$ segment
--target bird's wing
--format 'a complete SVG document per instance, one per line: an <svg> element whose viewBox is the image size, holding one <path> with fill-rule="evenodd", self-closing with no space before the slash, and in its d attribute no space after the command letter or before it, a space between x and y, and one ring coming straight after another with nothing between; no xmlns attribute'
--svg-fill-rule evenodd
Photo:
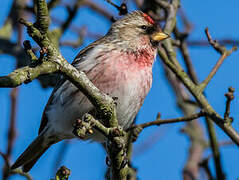
<svg viewBox="0 0 239 180"><path fill-rule="evenodd" d="M67 79L61 76L60 77L53 90L43 112L43 113L40 126L39 129L38 133L39 135L46 126L48 122L48 118L46 114L46 112L51 104L53 100L55 92L65 83ZM102 38L92 43L88 46L81 50L75 58L73 62L72 63L73 66L79 65L79 63L82 63L87 55L97 44L101 44L101 41L104 39Z"/></svg>

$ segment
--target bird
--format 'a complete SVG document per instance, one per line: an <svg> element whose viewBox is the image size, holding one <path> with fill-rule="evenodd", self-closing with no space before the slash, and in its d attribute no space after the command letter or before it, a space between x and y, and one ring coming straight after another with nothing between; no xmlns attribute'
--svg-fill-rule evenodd
<svg viewBox="0 0 239 180"><path fill-rule="evenodd" d="M165 39L169 38L168 34L164 33L150 16L142 11L136 10L115 21L110 28L106 35L92 43L79 52L71 64L78 70L84 72L97 88L112 97L117 97L116 112L118 123L123 129L129 128L133 122L141 106L151 87L152 81L152 67L156 57L158 44ZM37 161L50 146L62 140L76 138L73 132L73 125L76 120L81 118L85 113L93 112L95 108L83 93L68 80L63 77L57 83L45 107L42 117L38 135L35 139L17 159L11 167L13 169L21 167L24 172L29 172ZM88 135L87 139L102 143L105 139L102 134L94 131L93 135ZM101 119L102 124L107 123Z"/></svg>

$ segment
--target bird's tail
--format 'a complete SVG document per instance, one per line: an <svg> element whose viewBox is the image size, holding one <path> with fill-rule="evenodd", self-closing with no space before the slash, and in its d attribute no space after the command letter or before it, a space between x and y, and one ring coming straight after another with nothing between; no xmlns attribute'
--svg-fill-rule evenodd
<svg viewBox="0 0 239 180"><path fill-rule="evenodd" d="M47 145L44 141L45 141L45 138L43 134L41 133L27 148L20 156L16 161L11 167L11 169L14 169L19 167L22 166L22 170L25 172L28 172L34 165L41 156L50 146L51 145Z"/></svg>

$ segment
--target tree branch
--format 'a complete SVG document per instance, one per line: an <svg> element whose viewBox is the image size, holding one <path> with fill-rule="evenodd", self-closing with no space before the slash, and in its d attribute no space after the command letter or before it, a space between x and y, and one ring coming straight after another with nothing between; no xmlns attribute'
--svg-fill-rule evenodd
<svg viewBox="0 0 239 180"><path fill-rule="evenodd" d="M88 114L85 114L82 118L82 120L77 120L74 125L74 128L73 133L80 138L83 139L85 138L87 134L92 134L94 130L93 129L97 130L99 132L104 135L107 140L106 150L108 151L108 155L110 159L109 167L110 166L112 177L114 179L126 180L127 175L129 171L128 164L129 163L125 163L125 158L126 158L125 154L126 138L126 134L121 127L109 126L111 127L105 127L100 121L95 119L92 115Z"/></svg>
<svg viewBox="0 0 239 180"><path fill-rule="evenodd" d="M206 117L206 121L208 132L209 137L210 141L210 145L212 149L213 154L213 158L216 172L216 176L218 180L223 180L225 179L225 175L223 171L222 166L220 154L219 148L216 136L216 134L213 122L212 121L210 118Z"/></svg>
<svg viewBox="0 0 239 180"><path fill-rule="evenodd" d="M218 146L215 130L213 124L213 122L207 117L206 116L206 121L208 133L209 135L210 143L213 153L213 158L216 170L217 177L221 177L221 178L225 177L225 176L222 170L220 158L220 152ZM189 55L187 50L187 46L185 41L185 37L187 37L187 31L186 34L184 34L179 33L179 32L176 27L174 30L174 32L177 39L181 40L180 46L179 46L183 56L186 63L186 67L188 68L189 75L190 77L196 85L198 84L198 80L195 73L192 68L191 60L189 59ZM209 33L207 31L207 36L209 37L211 44L215 44L215 42L213 42ZM216 47L219 48L219 46ZM205 148L206 147L202 148L205 149ZM191 68L191 72L190 70Z"/></svg>
<svg viewBox="0 0 239 180"><path fill-rule="evenodd" d="M225 95L225 96L227 99L226 103L226 107L224 115L224 119L226 120L230 118L232 122L232 118L230 116L229 118L230 112L231 102L234 98L234 94L235 90L233 87L229 87L228 90L228 91Z"/></svg>
<svg viewBox="0 0 239 180"><path fill-rule="evenodd" d="M8 158L5 154L0 151L0 156L4 159L5 167L7 168L4 170L8 172L8 175L14 175L16 174L24 177L28 180L32 180L32 177L27 173L22 172L22 171L17 169L15 170L11 170L10 167L10 163Z"/></svg>
<svg viewBox="0 0 239 180"><path fill-rule="evenodd" d="M191 93L195 98L199 104L206 113L209 114L212 119L229 137L239 146L239 134L234 130L230 124L230 123L224 121L224 119L220 117L220 116L212 107L208 102L206 98L202 93L201 88L197 88L199 87L192 82L192 81L184 71L179 64L176 58L176 54L172 45L172 41L168 39L162 44L165 49L167 54L166 54L161 50L163 49L159 49L159 54L164 63L168 66L186 87ZM171 16L169 13L165 26L165 32L169 33L170 35L172 31L175 26L176 16L176 14L173 19L173 16L178 6L178 2L174 2L177 0L175 0L171 2L175 6L171 5L167 12L171 13ZM170 9L174 7L174 10Z"/></svg>
<svg viewBox="0 0 239 180"><path fill-rule="evenodd" d="M23 83L28 83L30 82L41 75L46 74L53 73L60 69L60 66L51 62L46 62L44 61L43 63L35 67L30 67L28 66L18 69L6 76L4 76L0 77L0 87L10 88L19 86L20 85Z"/></svg>
<svg viewBox="0 0 239 180"><path fill-rule="evenodd" d="M223 46L220 45L217 41L213 40L209 32L208 28L206 28L205 31L206 34L209 42L214 49L219 53L221 54L221 56L212 70L205 80L199 85L200 89L200 91L203 91L206 87L210 81L214 76L226 58L233 52L237 50L237 47L232 47L232 49L228 50Z"/></svg>
<svg viewBox="0 0 239 180"><path fill-rule="evenodd" d="M45 34L47 32L50 22L49 14L48 13L47 4L45 0L37 0L35 1L37 9L36 16L36 25L39 29L42 34Z"/></svg>
<svg viewBox="0 0 239 180"><path fill-rule="evenodd" d="M158 118L154 121L149 122L137 125L132 126L132 128L140 127L144 129L144 128L156 125L158 126L164 124L169 124L173 123L184 122L191 121L203 116L206 116L206 113L202 111L201 112L185 117L176 118L172 119L169 119L161 120L160 117Z"/></svg>
<svg viewBox="0 0 239 180"><path fill-rule="evenodd" d="M112 129L107 128L102 124L98 121L94 120L94 125L98 127L98 130L107 136L115 145L107 147L108 154L112 162L112 174L114 179L126 179L128 171L128 166L125 162L124 154L126 142L123 137L114 137L110 138L113 134L110 132L115 132L115 128L120 132L124 132L119 130L118 123L116 115L115 104L114 100L110 97L103 93L97 88L94 85L87 77L84 72L80 72L65 60L60 53L58 48L49 35L50 32L47 31L49 25L47 19L49 18L48 15L47 6L45 1L39 0L37 3L37 22L37 26L23 19L22 18L20 22L26 26L29 34L41 48L41 54L37 61L41 62L35 66L37 67L30 67L28 66L17 70L7 76L0 77L0 87L15 87L23 83L31 81L40 75L49 73L58 72L64 74L67 78L70 81L77 87L78 87L85 96L89 99L92 104L96 107L97 113L100 113L101 117L106 123L107 127L114 129L114 131L107 131ZM84 124L84 128L86 128L88 124ZM86 131L91 132L91 130L89 129Z"/></svg>

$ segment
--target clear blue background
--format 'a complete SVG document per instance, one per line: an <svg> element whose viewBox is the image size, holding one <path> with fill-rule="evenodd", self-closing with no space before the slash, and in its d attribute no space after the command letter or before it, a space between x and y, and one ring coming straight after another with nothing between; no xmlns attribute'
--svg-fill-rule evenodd
<svg viewBox="0 0 239 180"><path fill-rule="evenodd" d="M133 158L133 164L138 170L138 177L141 179L160 179L164 180L173 179L182 179L182 170L187 157L189 142L188 138L179 132L184 124L175 124L171 125L167 125L156 128L148 128L142 133L134 146L135 154ZM181 5L189 19L193 23L194 27L193 31L190 35L189 39L205 40L204 31L205 27L209 27L212 35L218 39L227 38L239 39L239 13L238 9L239 5L239 0L202 0L198 1L186 0L182 0ZM42 112L52 90L53 89L42 89L36 80L31 83L20 87L18 103L17 118L17 137L13 152L13 161L21 154L26 147L37 135ZM68 147L60 165L64 165L71 169L71 175L70 179L84 179L89 180L104 179L106 167L105 162L105 153L99 144L94 143L82 142L73 140ZM239 58L238 51L226 59L222 67L217 73L206 90L209 101L218 112L223 115L225 107L225 99L224 94L227 90L227 87L232 86L236 88L235 99L232 104L232 114L235 120L233 125L239 133L239 115L238 111L239 101L238 95L239 89L238 71L239 63ZM139 114L138 123L150 121L154 120L158 112L161 112L163 118L170 118L182 116L175 103L175 97L164 77L163 70L159 63L155 63L153 70L154 79L152 88ZM203 80L208 74L220 56L210 47L201 48L193 47L189 50L200 80ZM83 8L79 12L73 22L74 26L79 26L86 25L90 31L105 35L110 26L110 22L101 16L87 8ZM58 143L48 150L31 171L31 174L36 180L53 178L55 171L55 158L63 143ZM229 180L239 179L239 149L234 145L221 148L223 167ZM9 99L10 89L0 89L0 150L5 152L8 125L10 110L10 103ZM6 75L14 69L15 61L14 57L6 55L0 55L0 76ZM61 49L65 58L71 61L83 46L87 46L94 39L86 39L84 45L78 49L66 48ZM0 10L0 25L2 25L9 11L12 0L2 0ZM51 14L55 17L63 20L66 16L66 11L61 8L56 8ZM113 14L117 16L117 11L110 6L103 0L96 1ZM77 36L71 32L67 32L62 39L76 40ZM220 140L228 140L224 133L217 128L217 134ZM147 149L145 142L155 141L154 145ZM210 159L210 166L215 174L212 161ZM204 155L206 157L212 153L207 150ZM10 179L23 179L19 175ZM130 11L136 8L130 3ZM0 168L3 164L3 160L0 158ZM24 39L30 39L26 35ZM204 120L200 121L204 126Z"/></svg>

